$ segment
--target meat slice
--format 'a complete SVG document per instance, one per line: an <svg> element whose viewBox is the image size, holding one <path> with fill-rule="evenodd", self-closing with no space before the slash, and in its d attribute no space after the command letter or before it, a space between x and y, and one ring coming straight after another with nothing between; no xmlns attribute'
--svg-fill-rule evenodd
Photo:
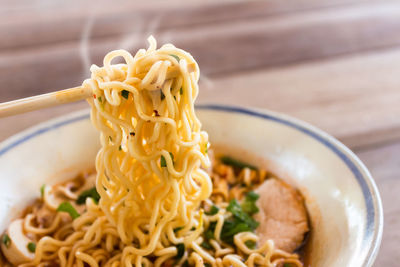
<svg viewBox="0 0 400 267"><path fill-rule="evenodd" d="M260 210L254 217L260 224L257 229L257 233L260 237L260 241L263 243L270 239L274 241L276 247L288 252L293 252L296 248L300 246L304 238L305 233L309 231L307 214L303 198L298 191L287 184L277 179L271 178L266 181L255 190L260 196L257 202L257 204Z"/></svg>

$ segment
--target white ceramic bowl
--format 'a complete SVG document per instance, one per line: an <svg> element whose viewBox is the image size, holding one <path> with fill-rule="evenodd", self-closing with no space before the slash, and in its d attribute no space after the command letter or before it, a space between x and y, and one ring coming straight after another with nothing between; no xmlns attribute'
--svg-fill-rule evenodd
<svg viewBox="0 0 400 267"><path fill-rule="evenodd" d="M287 116L268 111L258 111L234 107L209 105L197 107L197 113L209 135L211 143L221 145L228 149L237 148L244 149L248 152L237 152L237 156L248 161L258 158L258 165L266 165L282 178L300 188L306 198L306 203L311 219L313 232L310 241L312 266L363 266L372 266L380 245L383 226L383 215L380 197L375 184L367 169L351 151L332 137L310 125ZM97 131L91 126L88 109L43 123L14 136L0 144L0 221L0 231L4 230L10 221L33 199L39 196L39 189L42 184L51 184L74 175L83 170L94 165L95 156L99 146Z"/></svg>

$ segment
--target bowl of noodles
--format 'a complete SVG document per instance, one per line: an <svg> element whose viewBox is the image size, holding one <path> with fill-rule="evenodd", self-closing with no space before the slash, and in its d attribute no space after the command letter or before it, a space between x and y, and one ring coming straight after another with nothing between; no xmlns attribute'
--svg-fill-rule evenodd
<svg viewBox="0 0 400 267"><path fill-rule="evenodd" d="M285 115L269 111L218 105L193 105L197 94L198 67L191 55L171 45L156 48L155 40L150 38L150 48L140 50L135 56L121 50L111 52L105 58L103 67L92 66L92 76L82 84L93 90L93 98L88 100L91 108L43 123L12 137L0 144L0 198L1 266L269 266L284 267L307 266L372 266L380 245L383 223L383 213L378 190L369 172L359 159L339 141L310 125ZM111 64L114 57L123 57L125 64Z"/></svg>

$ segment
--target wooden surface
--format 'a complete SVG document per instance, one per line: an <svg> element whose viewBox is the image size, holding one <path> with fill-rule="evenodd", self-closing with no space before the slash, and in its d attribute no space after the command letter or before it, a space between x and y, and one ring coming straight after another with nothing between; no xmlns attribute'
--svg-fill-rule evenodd
<svg viewBox="0 0 400 267"><path fill-rule="evenodd" d="M0 102L79 85L88 74L88 68L91 63L101 64L101 59L108 50L122 48L132 51L143 46L148 35L153 33L160 43L171 42L191 52L199 62L201 69L201 91L198 102L230 104L269 109L286 113L311 123L336 137L356 152L372 172L382 196L385 215L385 225L382 245L375 266L399 266L400 254L396 252L400 245L400 195L396 192L400 187L400 56L400 1L330 0L211 1L147 1L139 5L131 1L96 1L96 6L90 1L18 1L4 0L0 8ZM85 102L72 104L8 118L0 119L0 141L38 122L88 106ZM160 5L155 9L154 2Z"/></svg>

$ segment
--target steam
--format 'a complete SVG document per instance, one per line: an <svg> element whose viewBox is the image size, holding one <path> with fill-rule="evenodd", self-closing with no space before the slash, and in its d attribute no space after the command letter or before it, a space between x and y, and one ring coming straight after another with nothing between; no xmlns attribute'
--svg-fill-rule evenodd
<svg viewBox="0 0 400 267"><path fill-rule="evenodd" d="M90 72L89 70L92 62L90 56L89 50L90 42L90 38L94 23L95 20L93 14L91 14L85 24L81 35L80 46L80 55L84 71L84 76L85 78L90 77Z"/></svg>
<svg viewBox="0 0 400 267"><path fill-rule="evenodd" d="M169 43L174 43L174 39L171 31L164 31L156 33L159 28L163 16L159 15L148 23L141 16L137 16L134 22L128 26L134 28L131 33L123 35L120 41L116 43L115 49L124 49L134 54L141 44L142 46L149 35L154 35L160 44ZM90 77L90 67L93 61L90 56L90 40L95 21L95 16L91 13L86 21L81 34L80 45L80 55L84 72L84 78ZM213 81L203 73L201 73L200 81L202 89L209 90L213 88Z"/></svg>

